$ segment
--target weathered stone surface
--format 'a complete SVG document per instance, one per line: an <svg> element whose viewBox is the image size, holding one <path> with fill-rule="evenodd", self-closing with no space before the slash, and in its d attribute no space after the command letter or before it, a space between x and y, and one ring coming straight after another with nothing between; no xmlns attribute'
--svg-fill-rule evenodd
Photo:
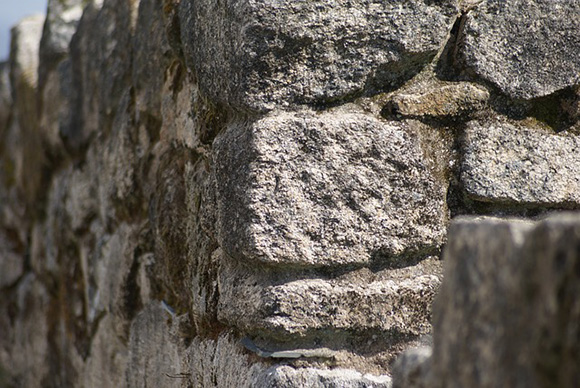
<svg viewBox="0 0 580 388"><path fill-rule="evenodd" d="M430 332L430 316L429 307L440 284L439 261L428 259L415 266L385 271L374 274L368 269L350 273L338 279L310 278L283 282L272 273L252 273L241 267L228 268L223 263L219 281L220 306L219 319L246 332L286 338L290 336L314 336L322 340L332 338L338 333L376 331L386 338L389 334L414 337Z"/></svg>
<svg viewBox="0 0 580 388"><path fill-rule="evenodd" d="M4 147L9 166L9 170L13 171L12 177L19 190L19 194L23 194L29 208L34 206L44 178L42 172L44 161L44 152L41 145L41 138L38 134L38 108L36 90L38 79L38 52L44 18L41 14L24 19L11 29L11 50L9 62L10 70L10 81L13 100L13 119L7 134L8 140Z"/></svg>
<svg viewBox="0 0 580 388"><path fill-rule="evenodd" d="M112 123L112 130L108 139L105 143L97 145L98 149L94 161L99 164L98 181L99 211L101 219L106 220L114 218L129 218L141 210L141 181L139 171L140 158L139 151L143 139L136 136L136 129L134 125L134 100L130 91L126 90L119 98L115 116Z"/></svg>
<svg viewBox="0 0 580 388"><path fill-rule="evenodd" d="M55 55L66 55L69 50L69 45L81 17L84 5L89 2L85 0L48 0L47 8L47 12L41 44L41 61L45 62L50 60L44 56Z"/></svg>
<svg viewBox="0 0 580 388"><path fill-rule="evenodd" d="M232 0L218 3L205 1L182 1L180 9L182 39L188 64L195 70L203 93L215 100L239 108L266 110L274 108L277 104L322 102L345 99L366 92L372 93L396 85L413 75L425 64L431 60L444 43L458 10L456 1L448 0L436 2L363 0L355 2L343 0L323 1L244 1Z"/></svg>
<svg viewBox="0 0 580 388"><path fill-rule="evenodd" d="M24 261L19 251L18 247L13 246L15 242L9 240L8 236L3 233L0 233L0 262L2 269L0 272L0 289L13 285L24 273Z"/></svg>
<svg viewBox="0 0 580 388"><path fill-rule="evenodd" d="M496 121L488 122L474 121L468 123L462 143L461 181L468 195L480 201L554 207L578 207L580 203L580 138L573 136L564 136L513 125L506 122Z"/></svg>
<svg viewBox="0 0 580 388"><path fill-rule="evenodd" d="M69 45L73 35L76 31L77 26L82 14L84 6L87 4L87 0L48 0L46 15L39 52L40 62L39 71L40 83L44 85L44 79L49 71L53 69L69 52Z"/></svg>
<svg viewBox="0 0 580 388"><path fill-rule="evenodd" d="M0 62L0 138L4 138L4 132L8 125L8 121L10 116L10 112L12 101L10 86L9 69L8 62Z"/></svg>
<svg viewBox="0 0 580 388"><path fill-rule="evenodd" d="M69 59L65 59L58 64L54 70L44 74L43 84L39 92L41 96L40 109L39 127L44 149L50 159L54 161L62 158L65 154L64 145L60 134L68 130L72 122L73 113L71 111L71 98L73 91L71 68L71 63Z"/></svg>
<svg viewBox="0 0 580 388"><path fill-rule="evenodd" d="M522 214L550 207L577 206L576 147L579 85L534 101L514 101L460 64L478 11L497 3L474 0L329 0L195 0L50 0L37 63L41 17L29 36L24 23L15 29L11 58L0 83L0 386L53 387L67 386L294 387L385 387L396 354L429 338L432 301L441 278L440 248L445 241L449 206L453 214L498 210ZM457 376L434 364L428 348L408 354L400 370L403 384L439 388L435 376L463 379L483 364L494 367L485 376L501 377L503 364L486 361L509 356L512 377L518 370L516 351L500 348L527 336L521 361L550 386L564 386L575 379L578 310L575 262L578 232L570 228L545 234L523 224L513 245L501 221L495 221L476 249L495 251L470 255L451 278L465 289L444 292L453 309L469 298L494 306L465 324L480 331L467 335L452 309L437 317L464 348L439 359L466 364ZM500 274L499 287L485 287L477 281L493 271L461 272L475 257L488 260ZM494 320L504 306L514 306L516 326L489 332L477 324ZM517 297L494 298L520 269L525 273ZM532 252L536 260L502 262L504 249ZM535 179L521 179L497 173L506 163ZM557 135L542 127L530 115L563 131ZM545 83L546 73L539 71L531 85ZM499 203L489 206L467 199L464 190L474 199ZM506 200L493 190L505 189L514 197ZM536 294L551 302L542 305L529 298ZM498 26L510 18L498 9ZM534 129L516 129L515 118ZM558 250L565 239L576 249ZM456 360L472 343L477 349ZM386 101L398 117L386 116ZM542 189L529 188L529 182L541 182ZM458 6L465 14L455 24ZM518 163L527 157L536 167Z"/></svg>
<svg viewBox="0 0 580 388"><path fill-rule="evenodd" d="M181 366L180 348L172 337L167 322L170 317L169 313L162 308L158 302L147 305L134 321L130 330L131 334L129 342L129 362L130 366L127 370L126 382L128 387L160 386L169 387L180 387L182 382L179 377L182 372ZM173 379L169 376L179 376Z"/></svg>
<svg viewBox="0 0 580 388"><path fill-rule="evenodd" d="M207 257L196 250L190 250L191 246L204 238L201 234L189 236L192 240L188 241L188 232L197 217L195 213L188 213L187 192L189 182L186 181L185 169L188 162L189 150L181 148L169 148L162 151L159 156L158 165L154 167L155 175L155 190L152 194L149 211L149 216L155 240L154 253L156 258L155 273L160 278L163 285L165 298L177 309L192 309L199 311L199 306L192 306L192 296L198 293L192 284L192 277L203 276L194 272L195 265ZM163 127L162 133L166 131Z"/></svg>
<svg viewBox="0 0 580 388"><path fill-rule="evenodd" d="M481 2L467 15L461 52L465 58L465 64L479 76L494 84L511 97L519 99L529 99L544 96L580 83L580 57L577 53L580 49L580 27L577 21L580 17L580 5L577 1L555 0L488 0Z"/></svg>
<svg viewBox="0 0 580 388"><path fill-rule="evenodd" d="M489 387L505 386L522 387L576 387L580 379L577 366L580 361L580 304L578 297L580 290L580 219L578 214L555 215L537 223L487 218L462 218L455 221L450 228L448 244L444 253L445 263L445 279L434 307L434 346L431 360L432 378L427 387L464 387L468 386Z"/></svg>
<svg viewBox="0 0 580 388"><path fill-rule="evenodd" d="M222 333L214 339L193 338L187 347L175 327L180 318L157 302L153 302L145 307L132 323L129 347L129 356L127 367L126 384L130 387L155 386L180 387L184 386L226 388L247 388L258 386L254 384L267 367L259 362L252 362L239 343L230 333Z"/></svg>
<svg viewBox="0 0 580 388"><path fill-rule="evenodd" d="M129 329L130 321L142 307L139 291L136 286L136 271L138 263L138 251L139 235L142 231L140 226L123 224L111 235L103 235L92 251L92 255L81 254L80 260L84 278L87 283L86 296L87 319L89 324L96 322L104 315L108 315L112 317L111 327L115 330L112 334L125 340L129 337Z"/></svg>
<svg viewBox="0 0 580 388"><path fill-rule="evenodd" d="M382 113L390 115L433 118L443 117L453 117L474 112L484 107L486 102L489 98L489 92L484 88L476 84L464 82L453 83L449 82L438 82L425 85L420 85L407 92L397 93L390 97Z"/></svg>
<svg viewBox="0 0 580 388"><path fill-rule="evenodd" d="M340 369L326 370L311 368L301 368L297 369L287 366L279 366L268 369L263 376L258 382L256 386L267 388L297 388L301 387L322 388L391 388L391 378L388 376L375 376L367 374L364 375L354 370Z"/></svg>
<svg viewBox="0 0 580 388"><path fill-rule="evenodd" d="M42 138L43 147L49 159L55 164L66 155L60 133L66 133L71 130L76 112L71 112L71 107L75 98L74 89L72 69L69 53L69 45L81 17L84 6L88 2L81 0L49 0L47 7L47 13L39 49L40 62L38 67L39 121L39 132Z"/></svg>
<svg viewBox="0 0 580 388"><path fill-rule="evenodd" d="M431 370L430 365L432 353L432 349L429 345L422 347L409 349L398 357L393 367L393 388L429 388L430 386L427 382L431 378L427 375Z"/></svg>
<svg viewBox="0 0 580 388"><path fill-rule="evenodd" d="M83 370L79 379L79 385L85 387L122 386L126 386L127 382L126 374L128 369L129 352L126 343L123 343L121 338L110 334L115 331L114 319L110 315L102 318L98 325L91 342L91 351L89 356L83 366ZM140 367L142 365L134 365Z"/></svg>
<svg viewBox="0 0 580 388"><path fill-rule="evenodd" d="M97 172L92 170L91 166L86 165L84 168L73 169L70 173L71 174L64 203L65 209L68 214L72 230L76 232L88 228L91 222L96 216L98 212L98 182L95 178L98 176Z"/></svg>
<svg viewBox="0 0 580 388"><path fill-rule="evenodd" d="M39 61L38 54L44 20L44 15L36 15L25 18L12 28L11 33L10 72L11 83L13 88L13 93L17 94L21 84L25 84L32 89L37 86Z"/></svg>
<svg viewBox="0 0 580 388"><path fill-rule="evenodd" d="M186 375L191 386L200 387L248 388L262 386L258 381L268 366L258 362L253 362L236 339L228 333L221 335L215 340L195 338L187 350L189 361Z"/></svg>
<svg viewBox="0 0 580 388"><path fill-rule="evenodd" d="M132 66L132 79L136 94L135 98L137 121L151 132L158 131L161 123L160 112L163 99L167 99L182 86L179 77L183 75L184 68L179 67L180 74L174 77L168 76L167 69L173 58L170 54L170 47L164 29L162 9L164 1L158 0L140 0L139 9L136 21L136 32L133 36L133 50L134 54ZM181 106L175 110L184 115L191 110ZM168 85L173 90L161 90ZM192 98L193 93L189 93L189 98Z"/></svg>
<svg viewBox="0 0 580 388"><path fill-rule="evenodd" d="M446 183L431 170L421 147L421 124L414 122L384 122L362 114L341 111L316 115L310 112L274 114L248 125L241 123L233 125L214 143L218 197L218 227L220 242L226 253L240 260L258 260L262 262L318 266L354 263L367 264L405 253L435 250L443 241L447 216L445 205Z"/></svg>
<svg viewBox="0 0 580 388"><path fill-rule="evenodd" d="M71 96L71 108L74 114L69 125L62 128L61 135L71 152L77 153L85 148L92 137L99 133L110 131L121 98L128 92L130 86L132 57L132 36L136 22L136 13L138 2L127 0L107 0L102 3L93 1L86 7L70 44L70 54L74 89Z"/></svg>
<svg viewBox="0 0 580 388"><path fill-rule="evenodd" d="M201 142L195 131L197 118L189 113L194 110L194 101L192 96L196 96L197 89L195 85L184 81L183 69L181 65L176 63L168 70L167 79L163 86L161 94L162 98L161 103L161 116L163 124L161 128L159 136L168 143L178 144L191 149L195 149L200 146Z"/></svg>
<svg viewBox="0 0 580 388"><path fill-rule="evenodd" d="M10 294L2 293L2 304L0 312L0 367L0 376L8 387L15 386L38 387L42 386L46 375L49 371L49 329L47 324L46 315L49 310L49 296L46 289L34 274L28 273Z"/></svg>

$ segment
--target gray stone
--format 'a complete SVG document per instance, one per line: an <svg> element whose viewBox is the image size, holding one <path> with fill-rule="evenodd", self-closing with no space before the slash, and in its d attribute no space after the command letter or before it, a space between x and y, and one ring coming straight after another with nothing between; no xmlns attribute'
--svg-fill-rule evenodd
<svg viewBox="0 0 580 388"><path fill-rule="evenodd" d="M71 69L71 62L68 57L70 42L81 17L86 0L48 0L47 13L39 49L39 56L40 60L38 72L39 111L40 109L39 126L40 132L43 138L43 145L50 159L55 161L66 155L60 135L70 130L73 113L71 111L72 95L74 88Z"/></svg>
<svg viewBox="0 0 580 388"><path fill-rule="evenodd" d="M16 241L10 241L9 237L4 234L6 233L0 233L0 289L14 285L19 278L24 274L24 258L21 256L22 252L19 252L19 247L15 246Z"/></svg>
<svg viewBox="0 0 580 388"><path fill-rule="evenodd" d="M132 387L152 386L175 387L189 386L207 388L251 388L267 366L250 359L235 337L228 332L221 333L215 339L193 338L186 348L184 340L175 332L174 327L179 318L156 301L149 305L137 316L132 325L129 346L129 359L127 365L127 386Z"/></svg>
<svg viewBox="0 0 580 388"><path fill-rule="evenodd" d="M448 243L444 252L445 268L445 279L434 306L434 344L431 362L433 380L427 385L434 387L496 387L500 386L521 387L576 387L580 379L580 374L577 366L580 362L580 304L578 297L580 290L580 216L576 214L555 215L536 223L488 218L459 218L450 227Z"/></svg>
<svg viewBox="0 0 580 388"><path fill-rule="evenodd" d="M235 123L214 143L218 198L218 228L220 243L228 255L240 260L257 260L268 263L320 266L328 265L384 263L399 255L437 250L443 241L447 219L445 200L447 182L432 171L422 148L420 131L424 128L419 122L384 122L363 114L341 111L319 114L307 112L273 114L251 124Z"/></svg>
<svg viewBox="0 0 580 388"><path fill-rule="evenodd" d="M90 139L98 133L107 132L111 129L121 99L130 89L132 58L132 38L136 21L138 2L126 0L109 0L102 2L92 2L86 7L70 44L70 53L73 89L70 103L73 114L70 125L62 128L61 135L71 153L77 153L85 149Z"/></svg>
<svg viewBox="0 0 580 388"><path fill-rule="evenodd" d="M389 387L391 371L402 385L421 387L461 386L510 385L577 386L578 345L578 221L570 217L537 224L485 219L457 222L464 231L453 230L448 252L450 288L443 291L435 321L441 331L432 347L409 351L393 368L394 357L431 333L431 306L442 278L439 255L449 221L448 200L455 214L488 207L457 200L464 186L471 199L496 202L513 212L529 206L577 207L577 124L579 85L538 101L512 101L508 110L498 106L508 98L480 74L476 83L463 82L475 73L452 74L451 60L465 55L461 32L468 43L479 12L496 3L473 0L50 0L41 43L42 18L24 21L14 32L10 63L0 73L0 203L0 386L45 386L308 387ZM547 119L562 113L570 127L557 135L533 119L497 124L492 109ZM379 116L387 102L398 117ZM461 77L461 82L440 81L442 74ZM546 83L542 67L532 84ZM499 24L512 17L498 9ZM574 6L552 1L555 8L570 9ZM460 8L465 12L451 35ZM457 312L471 300L477 304Z"/></svg>
<svg viewBox="0 0 580 388"><path fill-rule="evenodd" d="M41 60L44 61L50 60L44 56L55 55L64 55L68 53L69 49L69 45L73 35L76 31L77 26L82 14L84 6L90 1L84 0L48 0L47 9L47 14L41 44Z"/></svg>
<svg viewBox="0 0 580 388"><path fill-rule="evenodd" d="M362 374L354 370L342 369L335 369L329 370L310 368L300 368L296 369L289 366L279 366L270 368L266 371L256 385L265 388L299 388L303 387L316 388L391 388L391 378L385 375L381 376L375 376L367 374Z"/></svg>
<svg viewBox="0 0 580 388"><path fill-rule="evenodd" d="M111 334L115 332L114 319L110 316L105 316L99 323L97 327L96 332L91 339L91 352L89 357L85 361L81 374L82 386L86 387L121 386L126 386L127 382L126 376L128 368L129 351L127 346L120 337ZM155 345L160 346L157 342Z"/></svg>
<svg viewBox="0 0 580 388"><path fill-rule="evenodd" d="M529 99L548 95L562 89L576 85L580 82L580 25L577 21L580 17L580 5L577 1L557 0L488 0L482 2L468 13L463 33L464 39L460 49L466 64L478 76L492 83L512 98Z"/></svg>
<svg viewBox="0 0 580 388"><path fill-rule="evenodd" d="M164 98L169 99L170 94L175 94L181 85L171 77L167 77L166 70L174 58L169 54L170 49L164 27L162 10L164 1L158 0L140 0L133 43L132 83L135 90L137 120L149 127L148 131L155 131L161 123L160 117L161 105ZM177 71L179 75L183 75L184 68L174 63L172 67L179 67ZM165 83L170 84L175 90L163 90ZM183 113L191 111L188 109L175 109Z"/></svg>
<svg viewBox="0 0 580 388"><path fill-rule="evenodd" d="M50 329L46 317L49 307L49 298L48 291L35 274L29 273L16 286L9 294L2 292L1 298L3 302L0 308L0 332L0 369L4 369L4 379L8 382L6 386L27 387L41 387L46 374L49 372L49 354Z"/></svg>
<svg viewBox="0 0 580 388"><path fill-rule="evenodd" d="M552 207L578 207L580 203L580 138L571 135L565 136L510 124L506 122L496 121L486 122L474 121L468 123L462 143L461 181L468 195L479 201Z"/></svg>
<svg viewBox="0 0 580 388"><path fill-rule="evenodd" d="M99 320L101 316L108 315L112 317L111 326L111 333L126 340L129 336L129 330L130 320L142 306L138 291L130 282L131 269L135 267L134 262L138 259L133 256L139 239L140 228L122 223L113 235L103 235L89 252L82 252L79 259L86 285L86 317L88 322L92 323Z"/></svg>
<svg viewBox="0 0 580 388"><path fill-rule="evenodd" d="M428 374L431 370L430 365L432 353L432 348L429 346L424 346L422 347L410 349L401 354L397 359L393 367L393 388L431 388L426 382L430 380Z"/></svg>
<svg viewBox="0 0 580 388"><path fill-rule="evenodd" d="M91 170L90 166L86 165L83 168L71 169L70 174L70 179L67 189L66 198L64 201L64 206L69 217L70 226L74 232L79 231L87 228L98 212L98 204L97 172Z"/></svg>
<svg viewBox="0 0 580 388"><path fill-rule="evenodd" d="M439 260L427 259L415 266L384 271L374 274L368 270L355 271L338 279L310 278L283 282L271 273L253 273L241 267L230 267L223 262L219 280L220 307L218 317L223 321L244 331L283 339L314 336L320 341L330 341L335 347L338 340L338 334L378 332L387 343L393 340L389 336L406 336L411 337L430 333L430 307L440 283ZM333 354L329 352L326 357L333 358Z"/></svg>
<svg viewBox="0 0 580 388"><path fill-rule="evenodd" d="M128 387L160 386L167 387L182 387L182 378L174 378L170 376L179 376L183 373L181 361L180 347L171 334L170 327L167 323L170 316L162 307L160 302L150 304L136 317L131 326L129 344L129 351L126 381Z"/></svg>
<svg viewBox="0 0 580 388"><path fill-rule="evenodd" d="M195 110L193 97L197 95L197 88L195 84L183 80L179 80L184 70L181 66L176 64L169 70L167 79L160 94L162 96L161 105L161 112L162 124L159 135L163 141L169 144L178 144L194 150L199 147L201 142L198 135L195 130L196 128L197 117L189 113ZM144 95L144 99L148 96Z"/></svg>
<svg viewBox="0 0 580 388"><path fill-rule="evenodd" d="M4 138L4 132L8 125L8 121L10 117L10 111L12 102L9 73L9 67L8 62L0 62L0 138Z"/></svg>
<svg viewBox="0 0 580 388"><path fill-rule="evenodd" d="M10 79L13 102L13 117L7 132L7 141L5 154L14 173L13 178L20 195L24 198L29 210L35 207L39 196L45 194L40 191L44 178L42 171L45 161L44 152L38 126L38 101L37 96L38 74L38 52L44 19L44 15L34 15L21 20L11 31L11 49L9 62L10 70Z"/></svg>
<svg viewBox="0 0 580 388"><path fill-rule="evenodd" d="M187 176L189 150L181 147L159 149L157 164L153 169L154 183L150 199L149 217L153 234L155 240L154 251L156 261L154 273L167 289L165 298L177 309L192 309L195 323L199 323L197 318L204 319L196 314L204 310L200 304L193 304L192 299L198 296L201 290L193 284L197 279L210 277L208 268L203 265L208 262L213 248L205 245L204 236L198 229L194 230L197 219L197 207L189 207L188 200L188 189L200 183L195 173ZM162 127L162 134L166 130ZM202 303L206 302L202 297Z"/></svg>
<svg viewBox="0 0 580 388"><path fill-rule="evenodd" d="M85 0L48 0L46 16L39 52L40 60L39 75L41 80L39 84L44 85L44 80L48 72L54 68L69 52L69 45L73 35L76 31L78 23L82 15L84 6L89 1Z"/></svg>
<svg viewBox="0 0 580 388"><path fill-rule="evenodd" d="M39 59L38 55L40 42L44 20L44 15L35 15L23 19L15 26L11 30L10 72L11 83L13 88L13 93L17 94L21 83L25 84L32 89L36 88L38 79L38 69Z"/></svg>
<svg viewBox="0 0 580 388"><path fill-rule="evenodd" d="M188 379L189 384L194 387L221 388L241 388L262 387L257 382L268 366L259 362L255 362L243 349L234 336L227 332L220 335L214 340L195 337L187 350L189 361L188 369L185 375Z"/></svg>
<svg viewBox="0 0 580 388"><path fill-rule="evenodd" d="M69 130L72 123L71 101L73 88L72 82L71 63L69 59L63 59L56 67L53 71L45 72L43 76L42 83L39 87L40 101L39 131L42 138L45 151L51 159L59 159L65 154L61 134Z"/></svg>
<svg viewBox="0 0 580 388"><path fill-rule="evenodd" d="M375 93L401 83L415 74L430 61L444 44L457 12L457 1L447 0L437 2L364 0L354 2L346 0L256 1L230 0L218 3L208 0L198 1L182 1L180 6L181 30L185 56L190 67L195 69L202 92L213 100L239 108L263 111L274 108L277 104L302 103L314 103L350 99L362 93Z"/></svg>
<svg viewBox="0 0 580 388"><path fill-rule="evenodd" d="M119 99L112 125L110 136L105 143L97 143L93 161L97 163L100 170L96 172L98 180L97 192L99 197L99 216L106 222L113 217L124 218L130 218L130 214L140 210L139 204L141 199L141 182L138 169L140 161L138 151L141 139L135 137L136 128L134 126L134 101L130 91L126 90L118 99Z"/></svg>

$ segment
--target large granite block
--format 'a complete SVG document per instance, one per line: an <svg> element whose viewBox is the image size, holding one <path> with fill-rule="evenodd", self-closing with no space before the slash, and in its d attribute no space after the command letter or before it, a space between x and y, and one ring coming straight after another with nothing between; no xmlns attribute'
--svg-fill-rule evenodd
<svg viewBox="0 0 580 388"><path fill-rule="evenodd" d="M460 49L467 65L479 76L495 85L508 95L517 99L530 99L547 95L557 91L580 83L580 22L580 5L579 1L557 0L488 0L482 2L467 14L464 32L464 39Z"/></svg>
<svg viewBox="0 0 580 388"><path fill-rule="evenodd" d="M503 122L495 122L487 123L474 121L468 123L462 143L461 181L468 195L480 201L553 207L578 207L580 203L580 138L576 136L565 136L517 126Z"/></svg>
<svg viewBox="0 0 580 388"><path fill-rule="evenodd" d="M420 134L422 124L412 121L400 123L382 121L363 114L342 111L320 114L308 112L282 113L268 116L251 124L239 123L232 126L213 143L217 188L219 240L224 250L231 256L240 260L257 260L268 263L319 266L350 264L385 264L395 257L411 253L423 253L435 250L442 244L448 215L445 200L447 182L433 171L424 151Z"/></svg>
<svg viewBox="0 0 580 388"><path fill-rule="evenodd" d="M415 266L373 273L367 269L355 271L336 279L310 277L289 280L283 276L264 271L249 272L245 267L223 262L218 280L220 294L218 317L221 321L238 328L243 332L282 339L306 337L333 343L340 340L336 333L380 333L386 343L392 343L391 335L411 338L430 333L430 306L441 282L440 261L432 259L427 259Z"/></svg>
<svg viewBox="0 0 580 388"><path fill-rule="evenodd" d="M383 376L364 375L354 370L342 369L335 369L329 370L310 368L301 368L295 369L288 366L278 366L266 370L260 380L257 381L257 386L268 388L297 388L301 387L324 388L391 388L391 378L385 375Z"/></svg>
<svg viewBox="0 0 580 388"><path fill-rule="evenodd" d="M580 303L578 298L580 281L580 220L577 215L557 215L536 224L495 219L462 219L455 222L450 229L449 242L445 252L446 265L444 282L434 308L434 344L432 360L434 377L445 387L463 387L467 386L490 387L504 386L521 387L575 387L580 380L580 375L577 366L580 361Z"/></svg>
<svg viewBox="0 0 580 388"><path fill-rule="evenodd" d="M389 0L331 0L283 0L230 0L224 1L202 0L198 1L182 1L180 9L181 29L185 55L190 67L196 71L201 90L211 98L238 108L264 111L274 108L277 104L302 103L314 103L346 99L362 93L380 91L398 84L413 75L432 59L445 42L457 11L457 1L447 0L434 2Z"/></svg>

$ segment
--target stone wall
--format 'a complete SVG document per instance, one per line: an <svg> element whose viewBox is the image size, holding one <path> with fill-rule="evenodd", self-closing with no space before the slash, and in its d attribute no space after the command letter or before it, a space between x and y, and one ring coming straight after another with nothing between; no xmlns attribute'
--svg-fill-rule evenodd
<svg viewBox="0 0 580 388"><path fill-rule="evenodd" d="M580 209L580 4L562 0L387 0L48 0L46 17L30 17L13 28L10 59L0 65L0 387L124 386L215 387L390 387L392 372L397 386L552 386L579 386L579 280L578 215L557 216L539 222L546 212ZM444 278L433 312L430 308Z"/></svg>

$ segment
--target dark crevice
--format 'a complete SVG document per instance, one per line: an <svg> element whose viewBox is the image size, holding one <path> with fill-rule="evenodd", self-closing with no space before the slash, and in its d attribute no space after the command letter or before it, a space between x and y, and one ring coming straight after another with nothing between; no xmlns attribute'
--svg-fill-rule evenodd
<svg viewBox="0 0 580 388"><path fill-rule="evenodd" d="M126 280L125 280L123 288L123 314L126 321L125 330L125 340L128 340L129 336L130 323L138 313L144 307L140 295L140 288L137 280L140 266L139 262L140 250L137 248L134 253L133 262Z"/></svg>
<svg viewBox="0 0 580 388"><path fill-rule="evenodd" d="M492 93L489 103L491 110L496 114L498 113L514 120L522 120L528 118L533 118L559 132L572 129L579 121L577 104L580 99L572 87L555 92L547 96L526 100L515 99L508 96L492 83L477 76L466 64L461 52L464 36L465 23L472 8L462 11L462 12L455 22L450 33L450 37L443 50L435 68L435 73L439 79L447 81L469 81L478 83L487 87ZM416 117L416 118L428 124L441 119L452 125L455 119L443 118ZM390 119L396 119L397 115L386 106L381 113ZM472 118L468 115L458 119L465 120ZM405 117L405 119L411 119L415 117Z"/></svg>
<svg viewBox="0 0 580 388"><path fill-rule="evenodd" d="M332 352L339 352L347 349L355 354L367 357L391 351L398 346L420 339L420 335L415 334L395 328L386 329L374 328L369 328L361 330L328 328L312 330L302 336L290 335L272 336L272 332L257 332L243 338L244 347L250 351L260 353L267 356L267 354L298 349L316 350L322 348L331 350L321 358L332 357ZM307 357L312 360L317 358Z"/></svg>
<svg viewBox="0 0 580 388"><path fill-rule="evenodd" d="M460 65L459 52L459 48L463 38L463 31L465 23L467 19L467 12L463 11L457 18L454 23L450 32L450 36L437 62L435 69L435 73L441 80L454 81L460 80L460 76L463 72Z"/></svg>
<svg viewBox="0 0 580 388"><path fill-rule="evenodd" d="M490 106L496 112L515 120L523 120L527 118L532 118L556 132L560 132L572 129L573 126L578 123L579 118L573 108L580 100L580 98L571 87L553 93L549 95L528 100L521 100L513 99L503 94L498 89L490 101Z"/></svg>

